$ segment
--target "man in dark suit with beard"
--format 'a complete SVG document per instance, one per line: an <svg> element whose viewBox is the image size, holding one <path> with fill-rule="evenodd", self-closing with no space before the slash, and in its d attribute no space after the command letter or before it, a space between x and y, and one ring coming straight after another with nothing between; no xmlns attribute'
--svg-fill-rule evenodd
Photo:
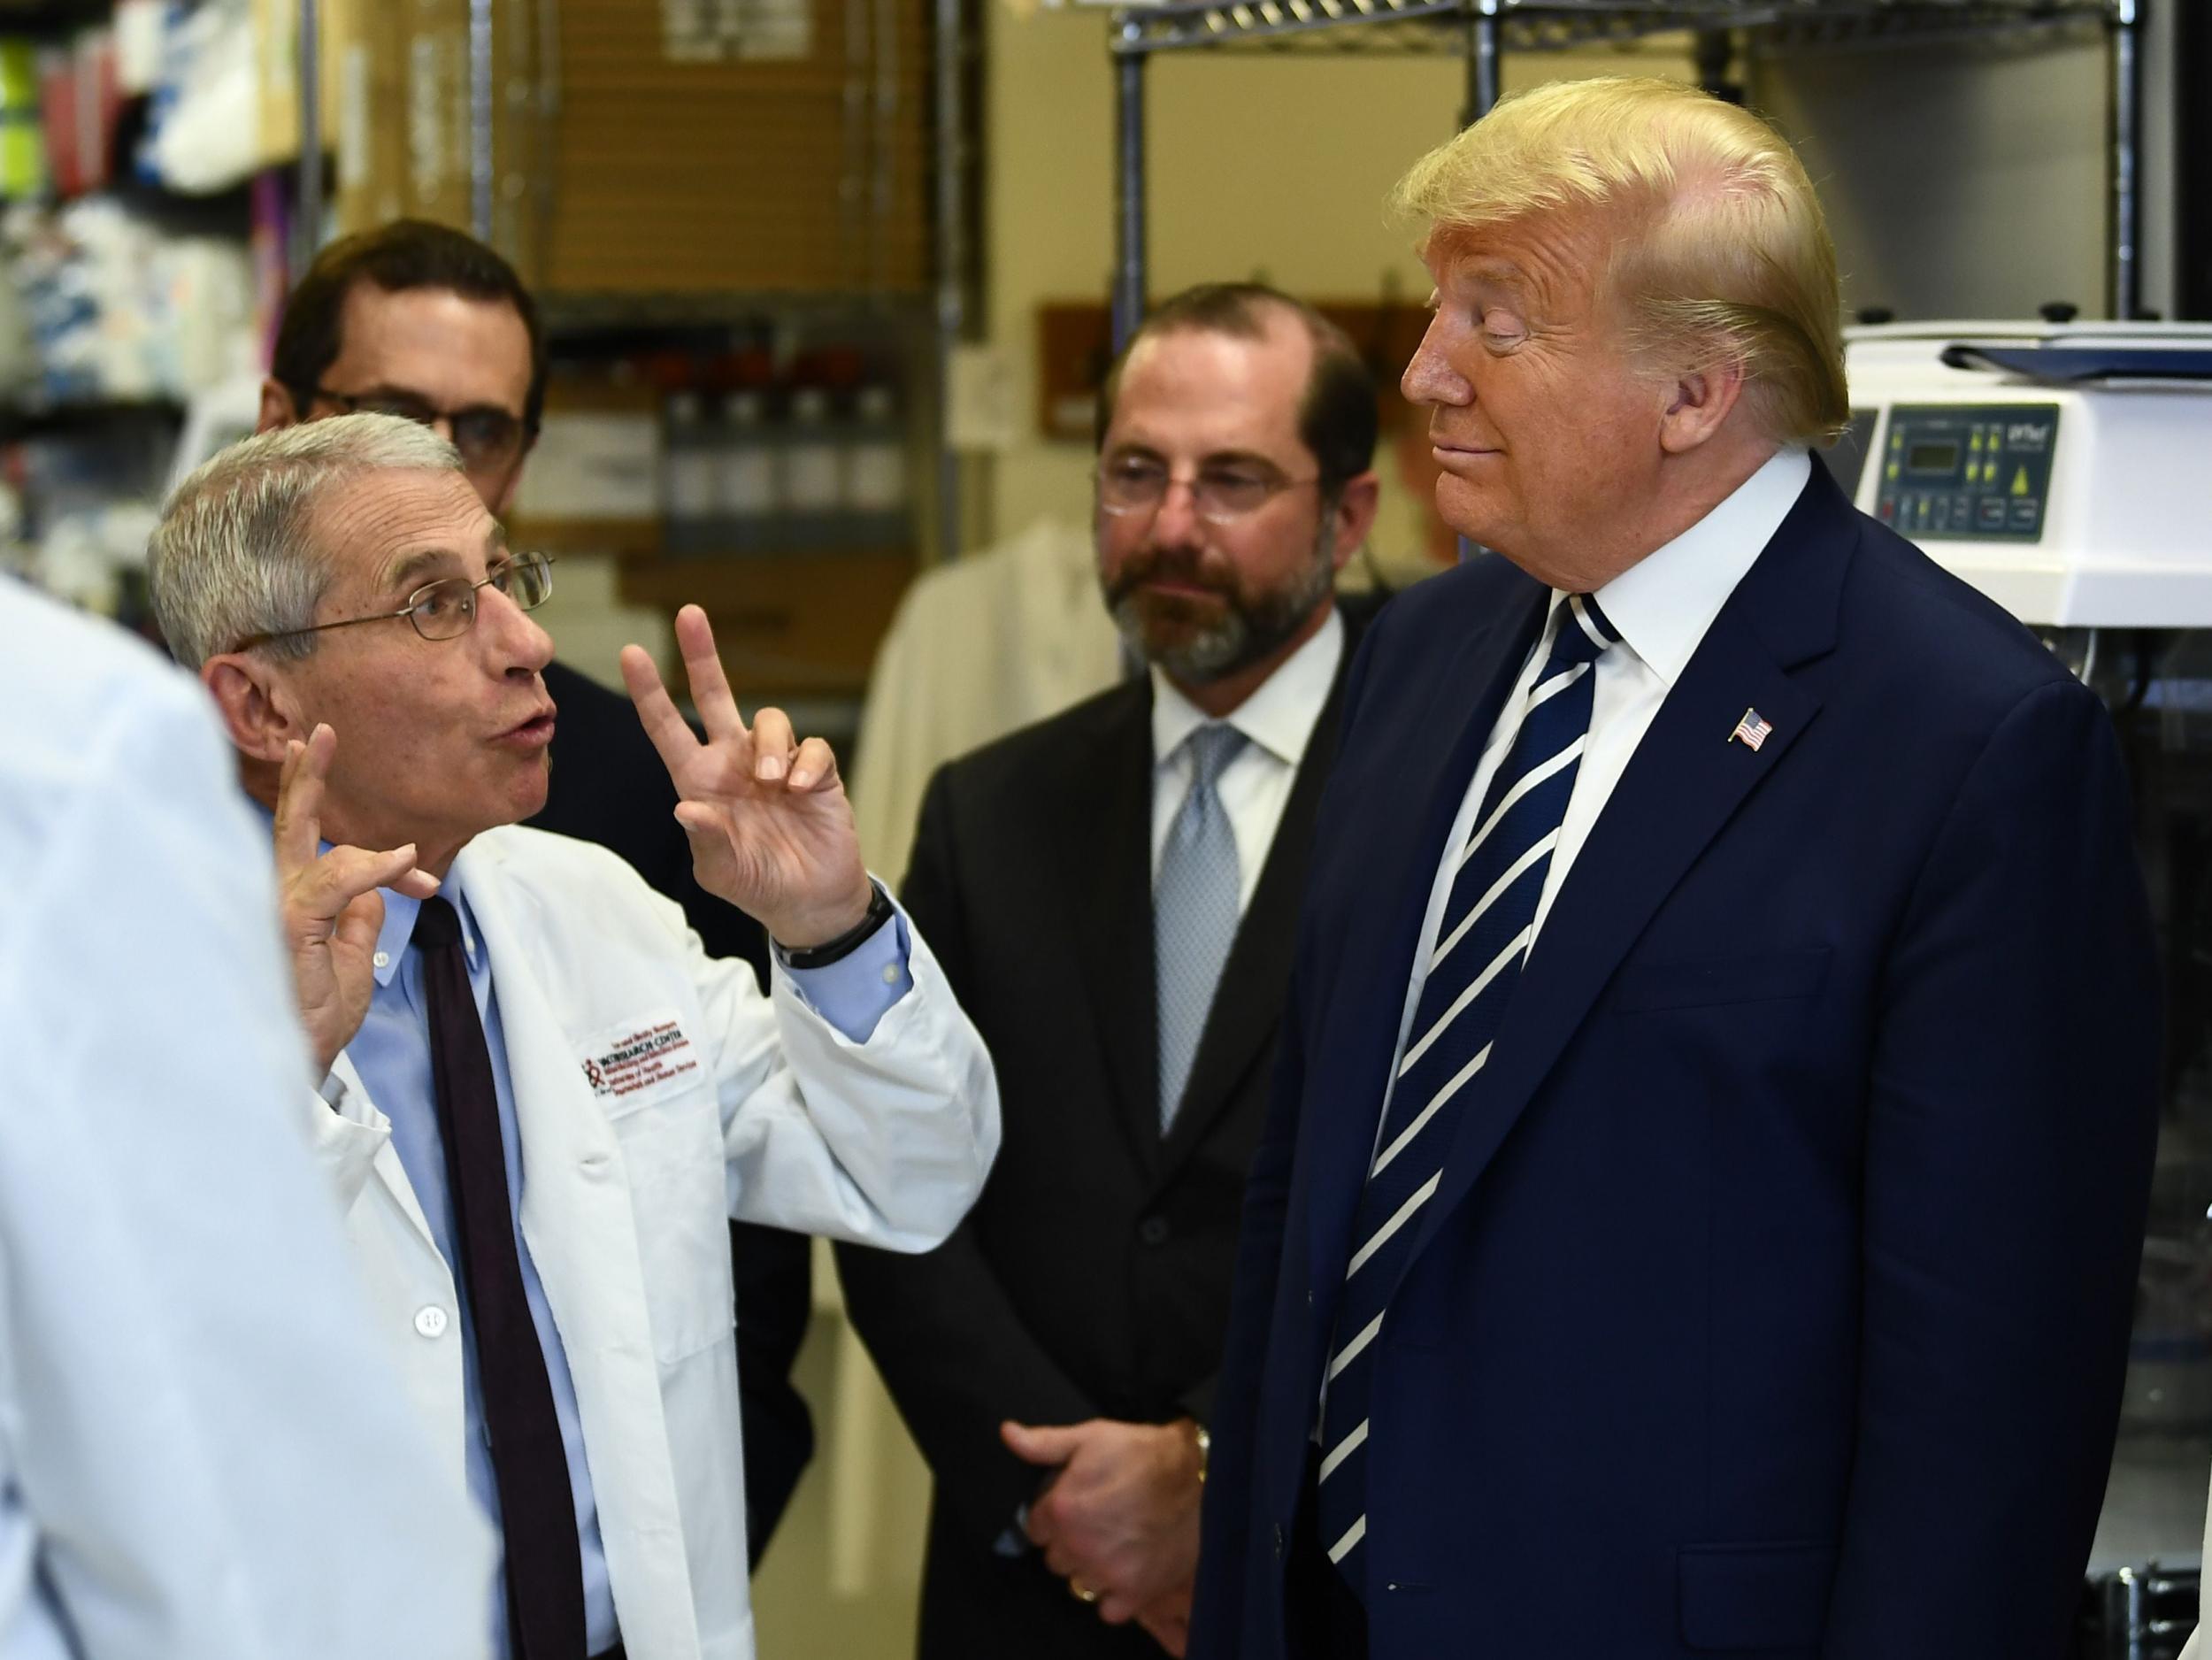
<svg viewBox="0 0 2212 1660"><path fill-rule="evenodd" d="M931 1659L1179 1654L1196 1560L1198 1506L1246 1166L1259 1133L1316 805L1335 749L1335 707L1351 634L1333 594L1334 574L1363 543L1376 509L1374 388L1350 342L1306 305L1258 285L1207 285L1165 301L1126 346L1101 395L1095 526L1101 586L1126 642L1149 672L946 766L927 792L903 898L995 1056L1004 1104L1005 1141L983 1199L946 1246L918 1259L848 1249L839 1257L849 1309L935 1477L919 1652Z"/></svg>

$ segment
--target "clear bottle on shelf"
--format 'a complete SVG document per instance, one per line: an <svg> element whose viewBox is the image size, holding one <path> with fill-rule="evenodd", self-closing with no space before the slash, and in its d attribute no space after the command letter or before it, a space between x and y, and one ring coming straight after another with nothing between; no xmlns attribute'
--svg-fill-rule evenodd
<svg viewBox="0 0 2212 1660"><path fill-rule="evenodd" d="M718 509L718 457L716 435L708 422L703 397L694 390L671 392L664 403L665 442L664 454L663 505L671 549L694 550L708 534Z"/></svg>
<svg viewBox="0 0 2212 1660"><path fill-rule="evenodd" d="M905 514L910 502L906 435L898 418L897 400L889 386L876 382L861 388L854 399L854 425L846 450L845 504L854 515L876 520Z"/></svg>
<svg viewBox="0 0 2212 1660"><path fill-rule="evenodd" d="M735 549L749 550L766 546L783 505L775 436L769 424L766 396L756 388L740 388L724 399L716 452L717 509Z"/></svg>
<svg viewBox="0 0 2212 1660"><path fill-rule="evenodd" d="M787 511L795 519L818 520L838 513L842 505L841 446L831 419L832 407L828 390L818 386L804 386L794 390L790 401L787 435L782 455L782 499Z"/></svg>

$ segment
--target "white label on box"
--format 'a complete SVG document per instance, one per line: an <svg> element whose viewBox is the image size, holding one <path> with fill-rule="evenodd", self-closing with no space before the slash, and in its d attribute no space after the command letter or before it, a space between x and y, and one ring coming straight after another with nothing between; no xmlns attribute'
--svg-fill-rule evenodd
<svg viewBox="0 0 2212 1660"><path fill-rule="evenodd" d="M657 489L660 470L660 427L656 414L642 412L549 412L527 465L516 506L517 515L539 519L650 520L658 516Z"/></svg>
<svg viewBox="0 0 2212 1660"><path fill-rule="evenodd" d="M949 446L959 451L995 453L1010 450L1018 441L1014 376L1006 355L995 346L963 343L954 349L948 364L946 434Z"/></svg>

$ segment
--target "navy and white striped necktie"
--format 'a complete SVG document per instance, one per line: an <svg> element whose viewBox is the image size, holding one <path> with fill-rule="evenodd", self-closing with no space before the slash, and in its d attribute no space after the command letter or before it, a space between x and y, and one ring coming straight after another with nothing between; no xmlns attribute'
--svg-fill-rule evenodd
<svg viewBox="0 0 2212 1660"><path fill-rule="evenodd" d="M1554 644L1462 850L1359 1205L1327 1371L1318 1495L1319 1534L1330 1556L1363 1597L1369 1502L1365 1464L1375 1346L1392 1289L1419 1229L1419 1212L1440 1185L1443 1164L1509 1003L1534 931L1539 902L1588 734L1596 661L1617 637L1590 597L1571 595L1557 619Z"/></svg>

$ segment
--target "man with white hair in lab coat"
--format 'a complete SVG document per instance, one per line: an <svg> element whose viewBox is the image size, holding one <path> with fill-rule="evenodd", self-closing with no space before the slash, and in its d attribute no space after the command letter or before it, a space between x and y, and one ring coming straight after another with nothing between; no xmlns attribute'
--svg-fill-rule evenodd
<svg viewBox="0 0 2212 1660"><path fill-rule="evenodd" d="M301 1092L381 1315L409 1356L408 1387L502 1530L505 1554L494 1645L530 1660L744 1660L752 1651L726 1216L910 1250L941 1241L979 1193L999 1141L998 1098L988 1057L922 941L863 866L834 757L773 709L740 717L702 612L687 607L675 626L706 739L686 726L644 651L624 654L630 692L676 786L701 885L762 921L777 944L772 989L763 995L748 964L709 960L676 908L605 849L518 826L543 802L555 711L540 677L553 644L527 614L549 591L549 561L511 549L445 440L404 419L362 413L264 434L220 454L180 488L151 542L150 574L158 620L222 709L249 792L270 810L297 995L311 1034L321 1098Z"/></svg>

